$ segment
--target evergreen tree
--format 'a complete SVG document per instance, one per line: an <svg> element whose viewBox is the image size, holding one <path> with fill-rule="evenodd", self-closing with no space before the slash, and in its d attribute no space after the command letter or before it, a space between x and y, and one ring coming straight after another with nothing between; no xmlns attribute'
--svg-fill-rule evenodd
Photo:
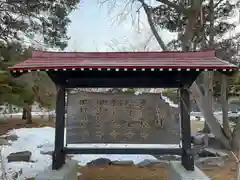
<svg viewBox="0 0 240 180"><path fill-rule="evenodd" d="M1 56L2 56L2 60L0 64L0 104L4 104L6 103L18 106L23 108L24 112L23 113L23 119L27 119L29 124L32 122L31 113L31 107L34 102L38 102L42 107L53 108L55 97L55 89L54 85L49 78L45 72L34 72L30 74L25 74L18 78L13 78L9 71L6 68L9 66L26 59L30 56L32 49L30 48L22 48L19 43L12 43L7 46L3 44L0 48Z"/></svg>
<svg viewBox="0 0 240 180"><path fill-rule="evenodd" d="M68 15L75 9L76 9L79 2L79 0L62 0L58 1L46 0L42 1L38 0L20 0L18 1L10 0L0 2L1 11L0 14L1 25L0 23L0 38L6 42L14 40L20 41L22 38L37 39L43 39L45 45L49 45L51 47L55 47L63 49L67 46L67 42L69 38L67 35L67 28L70 22Z"/></svg>
<svg viewBox="0 0 240 180"><path fill-rule="evenodd" d="M235 28L235 24L230 22L229 19L234 16L233 13L236 9L237 5L240 1L224 1L214 0L214 9L213 16L214 26L212 27L210 26L211 16L211 12L209 0L204 0L201 5L200 10L196 17L195 23L192 29L193 33L191 40L192 44L191 50L196 50L212 48L216 50L218 56L225 60L235 62L235 58L238 50L238 44L240 39L238 34L227 38L222 38L227 35L225 34ZM170 7L166 4L162 4L156 7L152 8L152 15L155 25L160 27L160 28L169 30L170 32L174 32L178 34L178 38L171 41L168 45L168 47L174 50L181 49L188 17L192 13L188 6L187 1L175 0L172 2L178 7L184 9L180 11L175 8ZM210 40L210 35L214 35L214 41L212 46Z"/></svg>
<svg viewBox="0 0 240 180"><path fill-rule="evenodd" d="M32 49L27 47L31 46L31 42L42 41L42 43L37 44L42 48L43 46L63 49L67 46L67 42L69 38L67 35L67 28L70 22L68 15L77 7L79 0L65 0L55 1L47 0L43 1L35 0L26 0L18 1L9 0L0 2L1 11L0 16L1 23L0 26L0 104L6 103L13 104L24 108L23 118L31 122L31 107L32 103L37 102L44 107L53 108L55 93L55 88L52 82L44 72L37 72L23 75L23 76L16 79L12 77L7 69L7 67L17 63L30 57Z"/></svg>

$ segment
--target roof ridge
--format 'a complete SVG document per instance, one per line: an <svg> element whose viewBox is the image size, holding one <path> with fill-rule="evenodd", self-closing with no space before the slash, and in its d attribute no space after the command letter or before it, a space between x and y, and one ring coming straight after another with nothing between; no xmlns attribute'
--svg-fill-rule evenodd
<svg viewBox="0 0 240 180"><path fill-rule="evenodd" d="M90 58L97 57L95 58L101 57L105 58L112 57L119 57L132 58L136 57L140 58L142 55L144 59L145 58L155 57L158 58L175 58L180 57L178 58L194 57L198 57L196 58L203 57L215 57L215 51L211 50L207 50L203 51L193 51L189 52L175 51L148 51L128 52L64 52L44 51L33 51L32 54L32 58L38 58L36 57L47 58L51 58L55 57L60 58L64 58L69 57L67 58L74 57L72 58L81 57Z"/></svg>

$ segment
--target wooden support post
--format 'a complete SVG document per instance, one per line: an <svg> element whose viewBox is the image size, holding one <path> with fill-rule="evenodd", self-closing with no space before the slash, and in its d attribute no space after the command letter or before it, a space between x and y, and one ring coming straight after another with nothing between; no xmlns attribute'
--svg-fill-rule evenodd
<svg viewBox="0 0 240 180"><path fill-rule="evenodd" d="M182 164L186 170L193 171L194 169L194 162L193 155L191 152L191 133L190 114L190 106L189 89L187 88L181 87L180 90L180 103L181 121L181 132L182 138L182 156L181 158Z"/></svg>
<svg viewBox="0 0 240 180"><path fill-rule="evenodd" d="M64 149L64 137L65 119L65 87L57 85L57 91L56 108L56 112L55 131L55 147L53 155L52 164L52 169L54 169L56 170L61 168L65 163L65 153L63 149Z"/></svg>

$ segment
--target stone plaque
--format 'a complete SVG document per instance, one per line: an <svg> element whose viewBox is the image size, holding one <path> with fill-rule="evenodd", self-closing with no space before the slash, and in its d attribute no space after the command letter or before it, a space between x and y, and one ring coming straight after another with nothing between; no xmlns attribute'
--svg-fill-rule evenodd
<svg viewBox="0 0 240 180"><path fill-rule="evenodd" d="M169 104L164 101L159 94L146 93L139 95L135 95L131 93L114 93L92 92L73 92L68 93L67 104L66 138L67 144L90 143L113 143L136 144L178 144L180 140L180 133L178 113L178 109L169 106Z"/></svg>

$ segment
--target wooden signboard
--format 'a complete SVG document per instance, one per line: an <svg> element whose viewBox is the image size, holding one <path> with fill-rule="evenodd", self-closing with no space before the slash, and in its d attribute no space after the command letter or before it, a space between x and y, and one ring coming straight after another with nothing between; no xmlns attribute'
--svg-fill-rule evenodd
<svg viewBox="0 0 240 180"><path fill-rule="evenodd" d="M159 94L153 94L149 93L147 94L135 95L131 93L113 93L91 92L71 92L73 93L68 93L67 104L66 138L67 144L92 143L113 143L136 144L178 144L180 140L180 133L178 113L178 109L171 107L163 100Z"/></svg>

